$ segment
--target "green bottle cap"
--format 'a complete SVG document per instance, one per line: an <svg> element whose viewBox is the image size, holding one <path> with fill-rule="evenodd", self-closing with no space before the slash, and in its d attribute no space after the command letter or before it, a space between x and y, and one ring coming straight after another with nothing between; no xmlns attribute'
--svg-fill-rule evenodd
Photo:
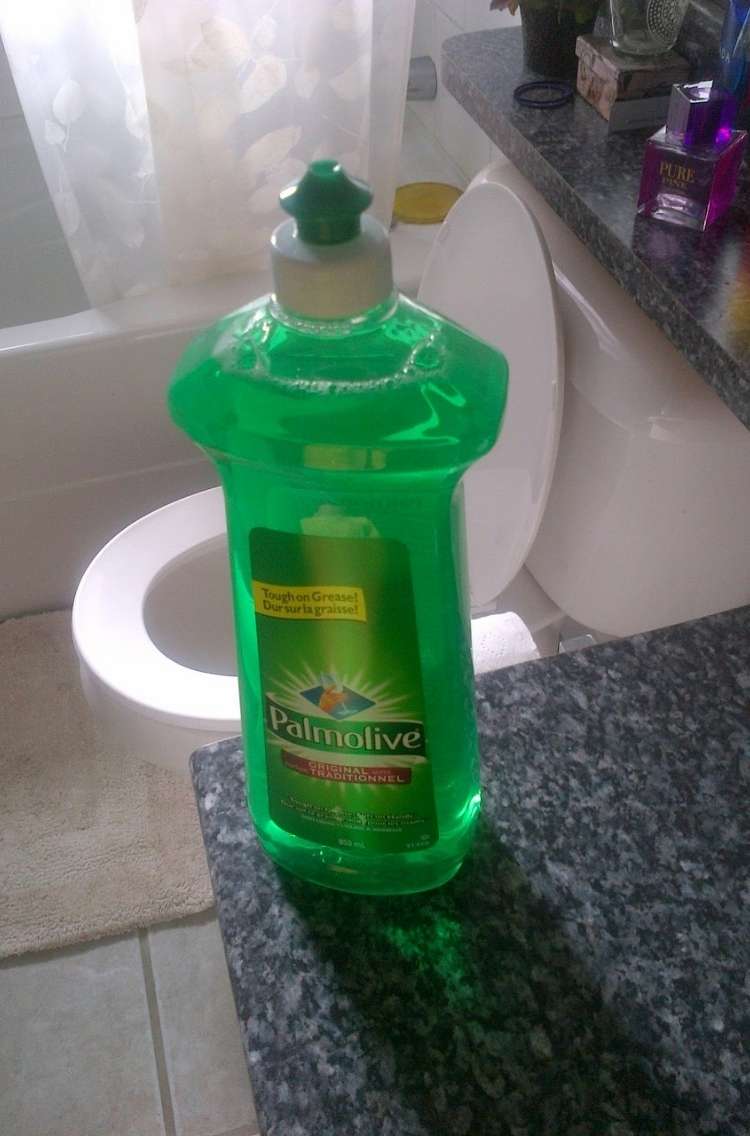
<svg viewBox="0 0 750 1136"><path fill-rule="evenodd" d="M306 243L316 245L332 245L354 239L361 231L360 216L372 202L372 193L364 182L350 177L337 161L328 159L312 162L300 180L286 187L280 194L280 204L296 221L299 238Z"/></svg>

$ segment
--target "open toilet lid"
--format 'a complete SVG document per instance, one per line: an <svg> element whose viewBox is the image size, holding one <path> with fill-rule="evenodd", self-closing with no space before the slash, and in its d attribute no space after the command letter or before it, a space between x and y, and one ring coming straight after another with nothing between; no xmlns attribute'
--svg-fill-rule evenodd
<svg viewBox="0 0 750 1136"><path fill-rule="evenodd" d="M543 515L555 465L562 413L564 370L563 336L553 266L543 237L531 212L512 191L492 177L502 178L502 165L481 173L448 214L428 258L419 292L419 300L501 350L509 364L508 400L499 438L491 451L468 471L465 477L469 571L472 604L475 608L489 603L511 582L526 560Z"/></svg>

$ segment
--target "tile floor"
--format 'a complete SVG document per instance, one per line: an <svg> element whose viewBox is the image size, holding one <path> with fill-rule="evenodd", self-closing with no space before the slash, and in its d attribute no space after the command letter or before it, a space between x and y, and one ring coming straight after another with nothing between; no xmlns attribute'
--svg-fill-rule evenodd
<svg viewBox="0 0 750 1136"><path fill-rule="evenodd" d="M0 965L0 1127L4 1136L255 1136L258 1128L218 926L211 914L90 945L10 960Z"/></svg>

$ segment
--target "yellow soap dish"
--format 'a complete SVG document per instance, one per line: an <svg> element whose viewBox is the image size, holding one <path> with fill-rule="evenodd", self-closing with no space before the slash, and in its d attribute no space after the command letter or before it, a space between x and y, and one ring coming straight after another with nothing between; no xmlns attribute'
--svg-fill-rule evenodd
<svg viewBox="0 0 750 1136"><path fill-rule="evenodd" d="M438 224L442 222L453 205L461 195L462 191L456 187L449 184L436 182L415 182L400 186L396 191L394 205L394 220L409 224Z"/></svg>

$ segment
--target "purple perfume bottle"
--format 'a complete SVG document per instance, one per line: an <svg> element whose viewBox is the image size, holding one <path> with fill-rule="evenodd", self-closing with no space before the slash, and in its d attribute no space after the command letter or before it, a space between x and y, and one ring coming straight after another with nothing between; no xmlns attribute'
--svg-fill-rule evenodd
<svg viewBox="0 0 750 1136"><path fill-rule="evenodd" d="M694 229L705 230L726 211L733 199L747 138L747 132L731 129L737 106L730 94L708 82L675 85L672 89L666 125L648 140L644 161L637 213Z"/></svg>

